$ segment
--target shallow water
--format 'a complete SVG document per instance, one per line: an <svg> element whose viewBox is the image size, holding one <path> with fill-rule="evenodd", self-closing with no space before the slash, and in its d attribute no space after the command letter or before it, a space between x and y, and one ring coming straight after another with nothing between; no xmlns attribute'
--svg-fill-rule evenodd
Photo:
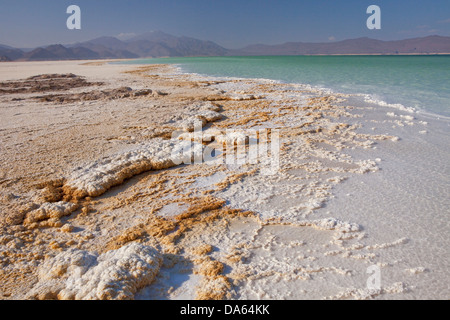
<svg viewBox="0 0 450 320"><path fill-rule="evenodd" d="M223 77L256 78L271 79L289 83L300 83L330 89L336 92L368 95L368 99L434 113L450 117L450 54L442 56L274 56L240 57L177 58L168 58L137 60L126 62L133 64L143 64L164 63L180 65L185 72Z"/></svg>
<svg viewBox="0 0 450 320"><path fill-rule="evenodd" d="M424 118L417 115L413 125L400 126L391 119L386 119L385 115L390 112L389 108L377 107L371 111L364 108L365 119L361 131L376 133L387 132L400 137L400 141L393 143L380 143L375 149L359 150L349 153L355 157L368 157L382 159L379 163L380 171L366 175L353 176L334 190L334 196L325 207L315 211L320 216L325 216L331 211L337 218L361 224L368 235L367 242L391 242L404 237L408 241L401 246L378 251L379 258L392 261L390 265L382 271L382 282L401 279L415 288L409 292L402 295L403 298L426 299L447 299L450 295L448 280L450 276L450 235L450 201L448 192L450 185L450 147L449 122L430 117ZM418 266L425 268L425 273L413 274L407 270Z"/></svg>

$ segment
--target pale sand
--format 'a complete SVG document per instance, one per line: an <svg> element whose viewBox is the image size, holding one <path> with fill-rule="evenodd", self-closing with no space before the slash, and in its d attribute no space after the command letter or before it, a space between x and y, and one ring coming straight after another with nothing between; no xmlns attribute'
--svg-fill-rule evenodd
<svg viewBox="0 0 450 320"><path fill-rule="evenodd" d="M44 102L32 98L51 93L8 94L0 95L0 130L1 142L0 201L2 234L0 238L1 293L3 299L49 298L227 299L413 298L414 292L412 277L429 271L421 265L408 265L407 276L401 275L405 267L388 254L390 249L408 245L408 238L402 237L366 241L365 226L337 219L333 213L317 214L333 196L334 190L347 179L376 172L380 161L372 155L364 157L365 150L372 150L376 142L390 146L399 143L393 135L360 133L353 123L362 117L357 107L345 106L348 96L328 94L305 87L250 80L220 80L180 74L173 67L116 65L78 61L72 62L0 63L0 81L23 79L40 74L71 73L85 77L90 82L104 82L102 86L74 88L54 94L78 94L83 92L130 87L133 91L151 89L149 94L119 98L62 103ZM281 140L280 169L275 175L264 175L265 163L228 166L223 164L196 164L179 166L172 152L182 140L169 138L175 130L190 131L193 119L201 119L213 136L229 129L279 128ZM367 289L367 267L402 269L376 289ZM395 118L396 124L406 125L413 120L406 116ZM128 273L136 264L143 265L139 272ZM348 153L359 151L361 155L352 157ZM142 243L142 248L131 247L133 243ZM121 275L108 277L108 271ZM181 138L191 139L191 135L185 134Z"/></svg>

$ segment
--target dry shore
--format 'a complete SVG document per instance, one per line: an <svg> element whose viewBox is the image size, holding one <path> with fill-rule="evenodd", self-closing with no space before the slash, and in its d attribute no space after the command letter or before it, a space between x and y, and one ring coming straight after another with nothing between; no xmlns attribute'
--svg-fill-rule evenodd
<svg viewBox="0 0 450 320"><path fill-rule="evenodd" d="M332 217L318 218L313 214L333 196L333 188L355 175L369 174L378 170L378 158L353 158L345 151L371 149L375 143L396 144L398 139L393 135L361 133L353 120L363 117L356 107L347 104L347 95L331 94L299 85L290 85L261 80L221 80L182 74L169 65L111 65L103 62L70 62L0 63L0 135L1 139L0 198L0 298L5 299L308 299L373 298L405 293L409 288L401 281L387 283L376 289L365 288L367 266L387 267L396 263L376 254L381 250L404 245L408 240L400 237L389 242L365 243L366 234L362 226ZM279 163L275 174L265 174L267 159L235 165L202 163L180 164L172 153L180 144L195 138L192 134L195 122L199 120L208 139L198 141L199 148L232 146L228 153L240 143L235 139L227 139L226 130L239 130L238 135L246 131L266 130L273 142L275 129L280 137ZM413 275L426 271L418 264L409 270ZM394 120L405 124L412 119L405 117Z"/></svg>

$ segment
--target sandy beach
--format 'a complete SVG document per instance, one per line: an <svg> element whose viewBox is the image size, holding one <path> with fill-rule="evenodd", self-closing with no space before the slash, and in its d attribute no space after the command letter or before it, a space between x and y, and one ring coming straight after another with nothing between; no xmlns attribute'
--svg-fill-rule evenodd
<svg viewBox="0 0 450 320"><path fill-rule="evenodd" d="M0 62L0 280L0 299L385 299L450 298L447 280L449 275L448 236L449 226L446 217L448 175L447 140L434 139L449 126L405 111L360 104L357 96L325 92L305 85L280 83L261 79L224 79L183 73L172 65L135 65L111 64L106 61L66 61L62 62ZM434 141L427 150L414 148L425 139ZM415 176L412 170L429 170L429 176ZM393 202L392 190L399 190L397 202ZM432 166L423 157L424 153L431 154ZM421 225L421 213L431 216ZM368 284L378 272L381 280ZM407 178L404 188L396 183ZM257 151L255 157L250 157L254 145Z"/></svg>

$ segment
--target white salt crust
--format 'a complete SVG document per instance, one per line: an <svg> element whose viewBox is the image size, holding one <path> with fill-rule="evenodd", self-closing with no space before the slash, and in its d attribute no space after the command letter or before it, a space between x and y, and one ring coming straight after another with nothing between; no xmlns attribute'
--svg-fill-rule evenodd
<svg viewBox="0 0 450 320"><path fill-rule="evenodd" d="M38 222L43 220L52 219L57 220L65 216L69 215L77 209L78 205L69 202L59 201L61 202L49 203L44 203L38 208L32 211L27 214L23 224L27 225Z"/></svg>
<svg viewBox="0 0 450 320"><path fill-rule="evenodd" d="M162 262L162 255L152 247L133 242L115 250L109 251L100 255L79 249L70 249L59 254L53 258L47 259L38 271L39 281L29 293L28 298L41 299L55 298L63 300L120 300L133 299L136 292L141 288L151 284L158 273Z"/></svg>
<svg viewBox="0 0 450 320"><path fill-rule="evenodd" d="M190 149L194 152L202 152L202 148L201 144L188 145L184 142L180 142L177 138L166 140L159 138L151 140L149 143L142 145L133 150L115 155L96 161L90 165L74 171L67 180L64 187L66 194L71 194L76 198L82 198L88 196L95 197L104 193L112 187L121 184L124 180L144 172L152 170L160 170L169 168L184 163L190 162L194 155L190 153ZM203 126L208 123L220 120L223 116L218 111L220 108L209 103L206 104L194 105L189 108L188 115L181 120L176 122L175 126L180 129L187 132L193 131L196 126Z"/></svg>
<svg viewBox="0 0 450 320"><path fill-rule="evenodd" d="M165 140L157 138L152 140L152 142L141 146L134 150L114 155L110 157L97 161L86 167L74 171L67 180L64 187L66 193L74 193L76 198L82 198L88 196L96 197L102 194L112 187L120 184L126 179L146 171L166 169L176 165L180 160L174 154L173 150L180 146L180 142L173 140Z"/></svg>

